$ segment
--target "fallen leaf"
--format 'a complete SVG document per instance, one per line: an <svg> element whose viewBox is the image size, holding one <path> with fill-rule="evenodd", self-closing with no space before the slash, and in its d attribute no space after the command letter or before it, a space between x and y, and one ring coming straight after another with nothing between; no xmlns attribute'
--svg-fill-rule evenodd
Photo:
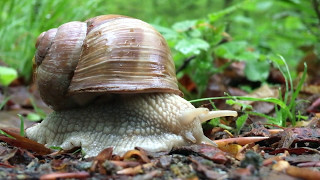
<svg viewBox="0 0 320 180"><path fill-rule="evenodd" d="M84 179L90 177L90 174L87 172L72 172L68 173L54 172L55 173L46 174L41 176L40 179L41 180L55 180L59 178L59 179L64 178L62 179L73 178Z"/></svg>
<svg viewBox="0 0 320 180"><path fill-rule="evenodd" d="M22 148L30 150L36 153L41 155L45 155L51 153L51 150L47 148L43 145L34 141L19 135L19 134L14 133L5 129L0 129L9 135L15 138L15 139L4 136L0 136L0 140L2 140L13 146Z"/></svg>
<svg viewBox="0 0 320 180"><path fill-rule="evenodd" d="M284 160L289 154L286 150L285 153L281 154L282 155L272 157L264 160L263 162L263 166L267 166L274 163L274 162L278 162Z"/></svg>
<svg viewBox="0 0 320 180"><path fill-rule="evenodd" d="M106 174L106 170L103 166L102 164L107 160L110 160L112 156L113 149L114 148L111 147L107 148L101 151L94 159L92 165L90 169L90 172L95 172L97 168L98 167L100 174Z"/></svg>
<svg viewBox="0 0 320 180"><path fill-rule="evenodd" d="M320 171L318 171L306 168L301 168L293 166L289 166L286 170L286 173L291 176L298 177L296 178L301 178L307 180L319 180L320 178Z"/></svg>
<svg viewBox="0 0 320 180"><path fill-rule="evenodd" d="M143 164L144 165L139 165L135 167L126 168L121 170L117 171L117 174L128 175L135 175L139 173L142 173L144 168L147 168L145 169L153 167L156 164L152 162L151 163Z"/></svg>
<svg viewBox="0 0 320 180"><path fill-rule="evenodd" d="M273 151L269 152L269 154L273 155L285 152L286 151L287 151L291 154L295 154L299 155L307 153L311 153L311 152L315 153L319 153L320 152L315 149L308 148L302 147L300 148L280 148Z"/></svg>
<svg viewBox="0 0 320 180"><path fill-rule="evenodd" d="M219 149L219 148L204 144L198 144L200 145L195 145L185 146L178 148L175 149L171 151L171 154L182 154L187 155L191 154L196 153L207 159L211 160L216 163L221 164L225 164L228 160L226 156L227 156L227 153L224 152Z"/></svg>
<svg viewBox="0 0 320 180"><path fill-rule="evenodd" d="M219 146L219 147L222 151L227 152L233 155L234 156L236 156L240 150L241 150L242 146L237 144L227 144L224 146Z"/></svg>
<svg viewBox="0 0 320 180"><path fill-rule="evenodd" d="M281 160L279 161L275 164L272 166L272 169L276 171L285 171L290 165L287 161Z"/></svg>
<svg viewBox="0 0 320 180"><path fill-rule="evenodd" d="M253 143L268 139L270 137L240 137L236 138L232 138L216 140L213 141L217 144L219 148L228 144L236 144L243 145L251 143Z"/></svg>
<svg viewBox="0 0 320 180"><path fill-rule="evenodd" d="M320 161L314 161L316 162L312 162L300 163L296 165L299 167L320 167Z"/></svg>
<svg viewBox="0 0 320 180"><path fill-rule="evenodd" d="M110 160L110 162L114 164L123 168L134 167L138 166L139 164L140 166L140 162L132 161L120 161Z"/></svg>
<svg viewBox="0 0 320 180"><path fill-rule="evenodd" d="M129 151L128 151L124 154L123 159L125 160L136 159L141 162L145 163L149 163L150 161L150 160L147 155L146 152L145 152L142 150L131 150Z"/></svg>
<svg viewBox="0 0 320 180"><path fill-rule="evenodd" d="M219 174L219 173L209 169L201 163L195 159L191 158L189 158L194 164L196 166L196 170L204 174L207 180L208 179L224 179L228 177L224 174Z"/></svg>

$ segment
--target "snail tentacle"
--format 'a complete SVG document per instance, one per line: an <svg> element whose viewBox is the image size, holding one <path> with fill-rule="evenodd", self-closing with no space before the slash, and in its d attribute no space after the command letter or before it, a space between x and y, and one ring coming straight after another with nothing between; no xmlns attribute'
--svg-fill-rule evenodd
<svg viewBox="0 0 320 180"><path fill-rule="evenodd" d="M214 118L229 116L237 117L235 116L237 116L237 112L236 111L226 110L218 110L216 111L211 111L207 113L201 114L198 116L200 120L202 123Z"/></svg>

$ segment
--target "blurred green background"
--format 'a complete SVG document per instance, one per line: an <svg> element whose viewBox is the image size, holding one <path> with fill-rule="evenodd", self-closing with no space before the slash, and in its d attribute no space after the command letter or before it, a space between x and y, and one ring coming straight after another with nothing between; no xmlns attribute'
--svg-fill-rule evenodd
<svg viewBox="0 0 320 180"><path fill-rule="evenodd" d="M91 17L106 14L120 14L138 18L154 25L166 38L172 51L177 70L184 64L186 59L192 58L189 64L178 73L178 77L188 74L198 87L199 97L204 90L209 77L213 74L221 71L221 67L215 67L212 62L217 58L224 58L233 61L246 61L248 67L257 67L257 69L247 68L246 74L251 81L264 82L268 75L272 62L279 62L278 54L285 58L291 70L295 69L300 60L309 53L319 54L320 44L320 23L319 0L196 0L151 0L145 1L133 0L15 0L0 0L0 35L1 39L0 54L0 64L12 67L18 71L19 76L30 82L32 71L32 58L35 51L34 45L37 37L41 32L58 26L69 21L83 21ZM295 71L291 72L295 76Z"/></svg>

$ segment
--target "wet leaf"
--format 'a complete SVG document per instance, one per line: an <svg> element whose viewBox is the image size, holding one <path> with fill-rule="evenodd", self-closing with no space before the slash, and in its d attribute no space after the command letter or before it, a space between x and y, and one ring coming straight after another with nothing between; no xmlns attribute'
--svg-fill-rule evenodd
<svg viewBox="0 0 320 180"><path fill-rule="evenodd" d="M18 74L16 70L12 68L1 66L0 67L0 85L7 86L14 80L18 77Z"/></svg>
<svg viewBox="0 0 320 180"><path fill-rule="evenodd" d="M15 138L15 139L3 136L0 136L0 140L2 140L13 146L18 147L25 149L31 150L41 155L50 154L51 152L51 150L47 148L43 145L36 142L27 138L23 137L18 134L12 132L5 129L0 129L11 136Z"/></svg>

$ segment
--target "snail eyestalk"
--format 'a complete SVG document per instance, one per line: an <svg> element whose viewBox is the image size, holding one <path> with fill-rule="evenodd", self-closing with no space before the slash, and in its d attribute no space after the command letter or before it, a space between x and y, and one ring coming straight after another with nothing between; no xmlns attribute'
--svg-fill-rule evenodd
<svg viewBox="0 0 320 180"><path fill-rule="evenodd" d="M236 117L238 115L236 111L226 110L219 110L215 111L211 111L206 114L201 114L198 116L201 122L202 123L214 118L222 117L231 116Z"/></svg>

